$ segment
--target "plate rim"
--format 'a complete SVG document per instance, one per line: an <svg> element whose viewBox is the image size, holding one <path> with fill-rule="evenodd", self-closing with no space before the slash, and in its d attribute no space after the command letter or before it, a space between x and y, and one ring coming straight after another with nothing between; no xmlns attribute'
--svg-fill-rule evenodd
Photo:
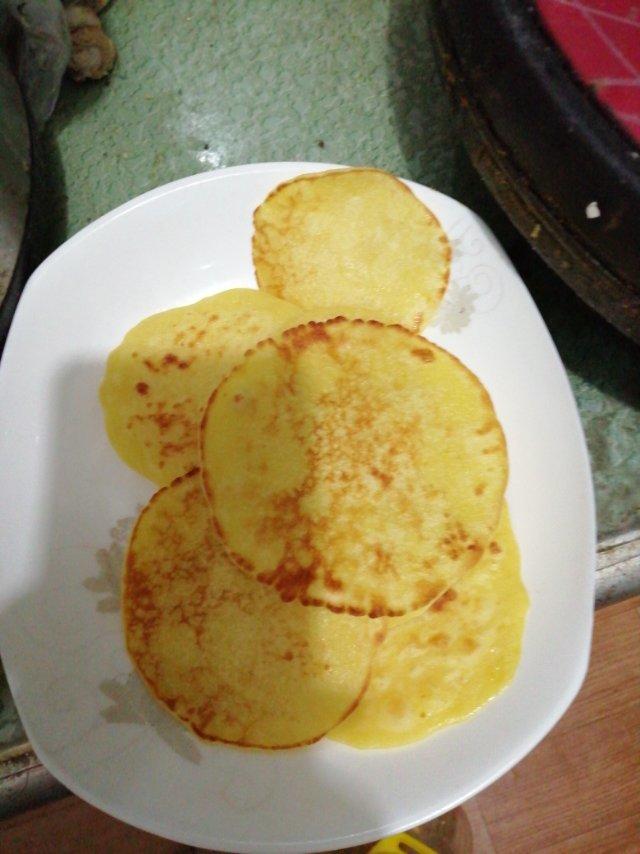
<svg viewBox="0 0 640 854"><path fill-rule="evenodd" d="M575 698L584 680L589 664L593 626L593 606L590 612L588 636L581 648L579 666L577 654L572 679L558 696L553 709L504 761L480 782L468 787L461 795L434 810L428 809L401 822L386 822L374 830L324 838L313 843L280 842L274 843L255 840L216 839L215 843L196 832L190 835L172 833L153 817L141 819L97 796L90 790L85 790L66 769L58 767L57 762L30 732L30 723L23 721L24 728L35 751L43 763L69 790L97 808L131 825L175 841L205 848L214 844L218 849L249 854L256 852L271 854L300 851L303 843L305 852L328 851L338 847L358 845L411 828L455 808L489 786L526 757L559 721ZM184 177L152 189L118 206L87 225L66 241L41 263L29 278L13 319L0 365L0 396L4 387L2 365L12 348L12 333L21 320L21 308L36 294L40 281L50 267L85 240L132 210L193 186L239 175L274 173L297 170L308 172L350 168L346 165L301 161L273 161L238 165ZM583 427L565 367L547 327L524 282L492 232L480 217L460 202L444 193L411 180L402 178L411 187L424 189L454 203L479 225L485 237L519 281L528 303L528 311L535 314L542 334L551 348L561 376L575 430L574 437L578 443L581 469L585 478L585 511L583 521L593 557L582 574L594 600L597 533L595 499L591 467ZM7 680L14 696L13 675L6 669ZM402 747L389 749L393 751L406 749Z"/></svg>

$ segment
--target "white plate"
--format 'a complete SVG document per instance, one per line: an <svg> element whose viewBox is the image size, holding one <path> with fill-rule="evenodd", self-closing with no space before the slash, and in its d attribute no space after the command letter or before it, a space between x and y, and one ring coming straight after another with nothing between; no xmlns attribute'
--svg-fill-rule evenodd
<svg viewBox="0 0 640 854"><path fill-rule="evenodd" d="M407 748L362 752L328 740L294 751L260 752L200 743L149 699L132 671L122 643L116 579L128 522L153 491L150 484L126 468L107 444L96 394L106 357L128 328L145 316L235 286L253 284L250 244L252 210L276 184L299 173L326 169L326 164L287 163L246 166L200 175L159 188L115 210L80 232L48 258L30 279L15 316L0 369L0 646L10 685L31 742L42 761L71 790L108 813L147 830L191 845L238 852L312 852L363 843L420 823L457 805L503 774L537 744L564 712L582 682L589 655L594 587L595 525L589 465L579 418L561 362L529 294L491 233L475 215L452 199L413 183L411 189L435 211L454 244L452 283L437 318L425 334L460 357L487 385L507 435L511 467L508 496L531 604L521 663L513 684L472 718Z"/></svg>

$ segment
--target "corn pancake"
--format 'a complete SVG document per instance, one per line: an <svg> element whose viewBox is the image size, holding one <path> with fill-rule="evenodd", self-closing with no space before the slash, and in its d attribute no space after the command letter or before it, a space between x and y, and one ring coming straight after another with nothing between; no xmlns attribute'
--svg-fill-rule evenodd
<svg viewBox="0 0 640 854"><path fill-rule="evenodd" d="M349 305L338 305L340 306L306 308L298 307L298 313L295 318L294 322L290 323L290 328L312 322L320 323L335 319L339 317L351 320L375 320L385 322L374 308L368 307Z"/></svg>
<svg viewBox="0 0 640 854"><path fill-rule="evenodd" d="M300 310L266 293L248 289L233 289L190 305L155 314L145 319L128 332L120 345L110 354L100 392L108 436L114 448L127 465L161 486L198 465L198 431L202 408L211 392L248 349L261 340L295 323Z"/></svg>
<svg viewBox="0 0 640 854"><path fill-rule="evenodd" d="M250 579L227 559L212 530L199 474L197 469L156 493L139 517L128 548L123 589L123 616L128 652L142 677L158 701L202 738L269 748L289 747L314 742L351 712L364 692L368 679L372 656L383 627L373 621L282 602L275 591Z"/></svg>
<svg viewBox="0 0 640 854"><path fill-rule="evenodd" d="M433 213L397 178L380 170L360 168L303 175L277 187L254 212L253 259L260 288L279 297L308 308L338 305L362 305L374 310L376 318L389 323L399 323L414 331L422 330L443 298L448 282L451 252L449 241Z"/></svg>
<svg viewBox="0 0 640 854"><path fill-rule="evenodd" d="M434 601L480 558L497 523L507 478L506 444L489 397L479 380L452 355L400 326L339 318L292 328L276 339L264 341L244 358L212 395L203 418L201 441L204 481L216 528L233 560L248 573L277 589L283 599L371 616L398 616Z"/></svg>
<svg viewBox="0 0 640 854"><path fill-rule="evenodd" d="M528 600L519 572L519 553L505 508L492 542L480 561L468 574L424 614L388 620L388 634L375 655L370 683L362 700L353 713L330 734L332 738L358 748L387 748L419 740L434 730L467 717L502 690L512 679L519 660Z"/></svg>

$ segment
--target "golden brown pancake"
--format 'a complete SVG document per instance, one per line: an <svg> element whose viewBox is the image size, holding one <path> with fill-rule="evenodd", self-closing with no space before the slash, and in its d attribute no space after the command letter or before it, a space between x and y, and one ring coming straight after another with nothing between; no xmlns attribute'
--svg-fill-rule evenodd
<svg viewBox="0 0 640 854"><path fill-rule="evenodd" d="M128 332L120 345L110 354L100 392L108 436L114 448L127 465L161 486L198 465L198 432L202 409L213 389L241 358L245 351L261 340L296 322L299 309L268 294L248 289L234 289L202 300L194 304L155 314L145 319Z"/></svg>
<svg viewBox="0 0 640 854"><path fill-rule="evenodd" d="M432 731L467 717L502 690L512 679L520 657L521 643L529 600L521 580L519 555L505 505L500 523L487 550L477 565L454 587L423 614L388 620L388 634L375 655L370 683L363 698L354 712L330 734L332 738L358 748L387 748L419 740Z"/></svg>
<svg viewBox="0 0 640 854"><path fill-rule="evenodd" d="M254 216L253 256L257 279L261 289L306 308L359 305L371 310L377 319L391 323L399 323L415 332L421 330L438 307L448 284L451 251L449 241L433 213L397 178L380 170L360 168L303 175L277 187L256 210Z"/></svg>
<svg viewBox="0 0 640 854"><path fill-rule="evenodd" d="M212 530L197 469L156 493L138 519L128 548L123 589L123 617L128 652L142 677L158 701L202 738L247 746L280 748L312 743L337 724L356 706L367 684L372 656L382 627L373 621L282 602L276 592L246 576L227 559Z"/></svg>
<svg viewBox="0 0 640 854"><path fill-rule="evenodd" d="M204 416L201 439L204 480L217 530L234 561L250 575L275 588L284 599L370 616L400 615L433 602L479 560L498 521L507 475L507 459L504 438L488 394L476 376L446 351L399 326L339 319L297 327L261 344L242 361L213 394Z"/></svg>

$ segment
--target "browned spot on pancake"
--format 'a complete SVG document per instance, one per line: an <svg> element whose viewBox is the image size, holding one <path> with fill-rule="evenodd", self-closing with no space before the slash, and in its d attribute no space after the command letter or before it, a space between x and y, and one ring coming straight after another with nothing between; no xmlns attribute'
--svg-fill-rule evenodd
<svg viewBox="0 0 640 854"><path fill-rule="evenodd" d="M494 428L495 424L491 422L487 422L476 430L476 434L482 436L488 433Z"/></svg>
<svg viewBox="0 0 640 854"><path fill-rule="evenodd" d="M466 543L470 536L458 522L454 529L440 541L440 545L444 553L449 556L452 560L458 560L466 548Z"/></svg>
<svg viewBox="0 0 640 854"><path fill-rule="evenodd" d="M147 383L143 382L138 382L135 387L138 394L142 395L146 395L149 391L149 387Z"/></svg>
<svg viewBox="0 0 640 854"><path fill-rule="evenodd" d="M344 586L342 581L334 576L330 569L326 569L323 576L325 585L328 589L333 590L341 590Z"/></svg>
<svg viewBox="0 0 640 854"><path fill-rule="evenodd" d="M383 627L376 631L374 638L376 645L378 645L382 643L387 635L387 629L384 625Z"/></svg>
<svg viewBox="0 0 640 854"><path fill-rule="evenodd" d="M161 432L165 432L179 419L177 416L169 414L170 413L158 412L153 418L158 428Z"/></svg>
<svg viewBox="0 0 640 854"><path fill-rule="evenodd" d="M433 635L429 638L428 643L439 648L445 648L448 646L449 640L448 636L444 633L440 632Z"/></svg>
<svg viewBox="0 0 640 854"><path fill-rule="evenodd" d="M368 613L370 617L375 618L386 616L388 615L388 607L386 603L383 599L379 599L375 595L371 597L371 604Z"/></svg>
<svg viewBox="0 0 640 854"><path fill-rule="evenodd" d="M412 350L411 349L411 353L417 357L417 358L426 363L432 362L435 360L435 356L431 350L427 348L417 348Z"/></svg>
<svg viewBox="0 0 640 854"><path fill-rule="evenodd" d="M354 616L363 616L366 612L362 609L358 608L354 606L348 606L345 608L329 605L331 610L337 613L345 612ZM320 602L316 604L325 604Z"/></svg>
<svg viewBox="0 0 640 854"><path fill-rule="evenodd" d="M494 445L489 447L482 450L482 454L486 455L490 454L497 453L503 450L501 445Z"/></svg>
<svg viewBox="0 0 640 854"><path fill-rule="evenodd" d="M287 650L282 656L284 660L288 661L292 661L293 659L293 653L291 650Z"/></svg>
<svg viewBox="0 0 640 854"><path fill-rule="evenodd" d="M233 399L235 403L241 403L244 399L244 395L240 393L236 394L235 394Z"/></svg>
<svg viewBox="0 0 640 854"><path fill-rule="evenodd" d="M492 541L489 545L489 551L493 554L499 554L503 551L499 545L496 541Z"/></svg>
<svg viewBox="0 0 640 854"><path fill-rule="evenodd" d="M213 517L212 520L214 529L219 538L223 541L224 533L217 519L218 518ZM244 560L239 556L234 554L230 556L234 563L241 565L241 561Z"/></svg>
<svg viewBox="0 0 640 854"><path fill-rule="evenodd" d="M462 542L466 542L469 538L469 535L461 524L456 524L456 531L457 535Z"/></svg>
<svg viewBox="0 0 640 854"><path fill-rule="evenodd" d="M393 564L392 558L389 552L384 549L381 544L377 543L374 546L375 561L373 566L373 570L376 575L391 575L395 578L400 577L397 569Z"/></svg>
<svg viewBox="0 0 640 854"><path fill-rule="evenodd" d="M431 610L438 612L442 611L446 607L449 602L454 601L457 597L456 591L452 588L450 588L432 605Z"/></svg>
<svg viewBox="0 0 640 854"><path fill-rule="evenodd" d="M192 350L197 346L201 350L200 344L207 334L207 329L200 329L191 339L185 342L186 332L179 332L174 339L174 344L181 345L184 341L184 346L185 346Z"/></svg>
<svg viewBox="0 0 640 854"><path fill-rule="evenodd" d="M416 587L419 597L419 604L425 604L429 602L439 595L442 589L437 585L431 582L424 580L422 580L416 583Z"/></svg>
<svg viewBox="0 0 640 854"><path fill-rule="evenodd" d="M189 367L193 363L193 359L189 360L183 360L179 358L179 357L172 353L168 353L163 356L162 361L162 365L166 367L175 366L183 370Z"/></svg>
<svg viewBox="0 0 640 854"><path fill-rule="evenodd" d="M308 324L299 326L284 333L284 337L290 340L290 345L294 351L300 351L305 349L313 343L323 341L328 343L331 339L323 324L317 323L312 321Z"/></svg>
<svg viewBox="0 0 640 854"><path fill-rule="evenodd" d="M465 637L462 643L464 651L469 653L474 652L478 648L478 644L476 640L470 637Z"/></svg>
<svg viewBox="0 0 640 854"><path fill-rule="evenodd" d="M161 446L160 452L163 457L171 457L182 453L185 449L190 447L195 448L196 444L195 439L181 443L171 442L164 442ZM164 462L160 461L159 465L164 466Z"/></svg>
<svg viewBox="0 0 640 854"><path fill-rule="evenodd" d="M313 570L300 567L288 567L281 564L273 573L267 574L258 574L257 579L266 583L272 584L279 594L283 601L289 602L302 597L308 589L315 577L315 573Z"/></svg>
<svg viewBox="0 0 640 854"><path fill-rule="evenodd" d="M149 359L143 359L143 364L151 371L155 373L158 373L159 371L158 367Z"/></svg>
<svg viewBox="0 0 640 854"><path fill-rule="evenodd" d="M485 483L481 483L477 485L476 485L474 489L474 494L479 496L483 494L486 488L486 484Z"/></svg>
<svg viewBox="0 0 640 854"><path fill-rule="evenodd" d="M384 472L380 471L377 467L374 466L370 468L370 473L377 479L381 482L383 488L387 488L391 484L393 480L392 476Z"/></svg>

